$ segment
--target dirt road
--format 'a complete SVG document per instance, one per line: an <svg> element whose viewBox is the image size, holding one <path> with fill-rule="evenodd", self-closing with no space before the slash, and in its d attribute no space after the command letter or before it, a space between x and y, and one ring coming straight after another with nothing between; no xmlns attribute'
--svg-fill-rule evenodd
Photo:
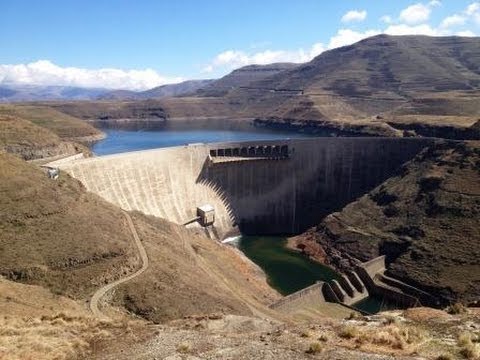
<svg viewBox="0 0 480 360"><path fill-rule="evenodd" d="M126 212L123 212L133 237L134 242L139 252L142 263L142 267L136 272L118 280L104 286L100 288L95 292L90 301L90 309L95 316L104 318L108 317L103 313L99 310L99 304L104 295L111 290L117 286L130 280L135 278L144 272L148 268L149 264L149 260L145 249L142 244L130 215Z"/></svg>

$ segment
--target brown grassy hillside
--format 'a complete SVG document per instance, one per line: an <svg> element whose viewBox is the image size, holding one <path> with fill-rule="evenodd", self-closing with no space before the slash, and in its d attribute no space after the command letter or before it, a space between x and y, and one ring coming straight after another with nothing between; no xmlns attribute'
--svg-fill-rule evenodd
<svg viewBox="0 0 480 360"><path fill-rule="evenodd" d="M0 154L0 274L8 279L29 284L39 284L57 293L84 299L100 286L135 270L140 266L137 253L132 241L132 236L121 210L84 189L80 183L62 172L58 180L49 180L44 171L9 154ZM141 239L145 244L150 261L150 267L145 274L124 286L119 303L147 318L159 321L196 313L227 312L242 314L251 313L250 305L262 307L277 297L276 293L267 286L265 280L252 265L228 247L220 245L205 237L163 220L135 213L134 221Z"/></svg>
<svg viewBox="0 0 480 360"><path fill-rule="evenodd" d="M234 249L211 240L200 234L196 234L162 219L144 216L136 211L134 218L141 239L149 255L150 267L143 275L119 287L116 293L116 302L123 305L131 311L156 322L178 318L186 315L203 314L218 312L229 314L252 314L256 308L264 310L264 306L274 301L279 295L267 285L260 271L254 267Z"/></svg>
<svg viewBox="0 0 480 360"><path fill-rule="evenodd" d="M391 178L368 194L347 206L340 212L329 215L316 229L307 233L306 237L319 242L326 250L330 262L340 268L350 267L352 257L364 261L382 254L386 254L389 265L388 274L420 287L445 300L452 301L474 302L480 298L480 142L465 143L443 143L426 150L405 166L401 174Z"/></svg>
<svg viewBox="0 0 480 360"><path fill-rule="evenodd" d="M0 358L7 360L23 360L74 359L84 356L88 358L96 342L112 338L119 333L124 333L128 322L98 321L80 304L70 299L52 293L46 289L39 286L20 284L0 278L0 339Z"/></svg>
<svg viewBox="0 0 480 360"><path fill-rule="evenodd" d="M93 140L103 137L102 132L85 122L79 119L56 110L52 107L32 104L5 104L0 106L0 115L10 115L16 118L20 118L31 122L34 124L49 130L64 140L70 140L80 142Z"/></svg>
<svg viewBox="0 0 480 360"><path fill-rule="evenodd" d="M82 298L105 281L136 266L135 254L129 235L127 226L123 223L120 210L94 195L86 192L79 182L62 173L57 181L48 179L44 171L8 154L0 154L0 242L1 250L0 273L8 279L34 284L40 284L56 292Z"/></svg>
<svg viewBox="0 0 480 360"><path fill-rule="evenodd" d="M81 145L63 140L51 131L43 127L36 125L31 122L17 116L5 115L0 114L0 150L14 154L26 160L38 159L39 158L66 155L72 155L79 152L89 153L88 149Z"/></svg>

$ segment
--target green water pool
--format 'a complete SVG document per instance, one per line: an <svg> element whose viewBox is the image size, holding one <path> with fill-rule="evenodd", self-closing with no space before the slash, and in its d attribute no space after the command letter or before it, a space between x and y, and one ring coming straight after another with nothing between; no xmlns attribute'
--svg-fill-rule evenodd
<svg viewBox="0 0 480 360"><path fill-rule="evenodd" d="M278 291L283 295L287 295L313 284L317 281L323 281L328 282L334 279L338 279L339 275L336 271L327 266L311 260L305 256L286 247L287 241L287 237L275 236L241 236L238 241L238 247L247 257L261 267L266 274L269 285ZM370 313L401 308L402 306L386 299L371 296L353 305L358 309Z"/></svg>
<svg viewBox="0 0 480 360"><path fill-rule="evenodd" d="M267 275L268 283L283 295L287 295L313 284L317 281L328 281L338 278L338 274L333 269L309 259L303 255L287 248L286 249L287 238L275 236L241 236L239 243L239 248L246 256L262 268Z"/></svg>

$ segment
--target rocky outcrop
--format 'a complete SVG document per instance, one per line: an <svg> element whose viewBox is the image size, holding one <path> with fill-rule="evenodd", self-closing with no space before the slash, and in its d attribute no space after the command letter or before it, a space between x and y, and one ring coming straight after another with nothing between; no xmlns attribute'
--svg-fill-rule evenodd
<svg viewBox="0 0 480 360"><path fill-rule="evenodd" d="M428 149L404 166L400 174L389 179L371 192L345 207L342 211L327 216L318 226L307 233L306 239L313 239L322 246L326 253L328 263L343 271L353 267L359 261L365 261L380 255L386 255L388 267L387 274L427 291L444 302L462 301L468 303L480 299L480 249L478 245L480 238L479 226L480 222L480 144L476 142L443 142Z"/></svg>

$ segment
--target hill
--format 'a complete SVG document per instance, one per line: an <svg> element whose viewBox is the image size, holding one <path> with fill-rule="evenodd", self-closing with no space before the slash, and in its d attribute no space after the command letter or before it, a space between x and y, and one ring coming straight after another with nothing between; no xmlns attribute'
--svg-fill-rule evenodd
<svg viewBox="0 0 480 360"><path fill-rule="evenodd" d="M0 115L9 115L9 116L22 119L49 130L65 141L88 142L103 138L103 133L94 127L78 118L56 110L49 106L33 103L31 104L27 103L25 104L8 104L0 105Z"/></svg>
<svg viewBox="0 0 480 360"><path fill-rule="evenodd" d="M85 145L93 141L103 138L104 134L93 126L79 119L56 110L48 106L33 104L5 104L0 106L0 149L16 155L26 160L54 157L60 157L77 154L81 152L88 156L91 152Z"/></svg>
<svg viewBox="0 0 480 360"><path fill-rule="evenodd" d="M379 35L354 44L325 52L309 62L287 72L269 77L256 84L260 87L274 90L283 89L302 89L304 94L289 99L279 108L266 113L262 120L272 120L277 123L297 121L308 123L345 123L368 122L372 127L379 123L383 123L396 128L416 130L415 124L419 123L425 126L424 132L428 132L428 127L443 127L445 137L456 137L448 127L469 127L477 121L480 114L480 106L476 100L480 91L480 71L477 66L480 61L480 38L409 36L395 36ZM263 95L263 102L271 101L272 93ZM479 135L475 132L474 137Z"/></svg>
<svg viewBox="0 0 480 360"><path fill-rule="evenodd" d="M49 130L18 117L7 115L0 115L0 150L14 154L26 160L31 160L50 157L73 155L77 153L82 152L89 155L89 150L81 145L66 141L62 141L60 137Z"/></svg>
<svg viewBox="0 0 480 360"><path fill-rule="evenodd" d="M374 190L348 205L340 212L329 215L314 229L301 236L307 245L314 241L320 244L326 254L327 261L338 268L345 270L356 264L356 260L365 261L382 254L387 256L389 274L425 290L438 297L441 301L473 303L480 298L480 249L478 245L480 241L480 208L478 199L480 195L480 143L476 142L461 143L445 143L431 147L406 164L400 174L389 179Z"/></svg>
<svg viewBox="0 0 480 360"><path fill-rule="evenodd" d="M0 102L13 102L36 101L63 100L93 100L110 91L108 89L75 87L67 86L45 86L23 85L0 85Z"/></svg>
<svg viewBox="0 0 480 360"><path fill-rule="evenodd" d="M189 80L175 84L168 84L160 86L144 91L139 92L124 90L117 90L105 93L96 98L100 100L137 100L161 98L165 97L184 96L190 94L194 94L197 90L206 86L216 80L205 79L207 80Z"/></svg>
<svg viewBox="0 0 480 360"><path fill-rule="evenodd" d="M223 77L210 83L206 86L201 88L196 92L200 96L223 96L229 91L233 89L252 86L255 87L256 82L294 68L299 64L289 63L272 63L274 64L262 65L248 65L235 70Z"/></svg>

